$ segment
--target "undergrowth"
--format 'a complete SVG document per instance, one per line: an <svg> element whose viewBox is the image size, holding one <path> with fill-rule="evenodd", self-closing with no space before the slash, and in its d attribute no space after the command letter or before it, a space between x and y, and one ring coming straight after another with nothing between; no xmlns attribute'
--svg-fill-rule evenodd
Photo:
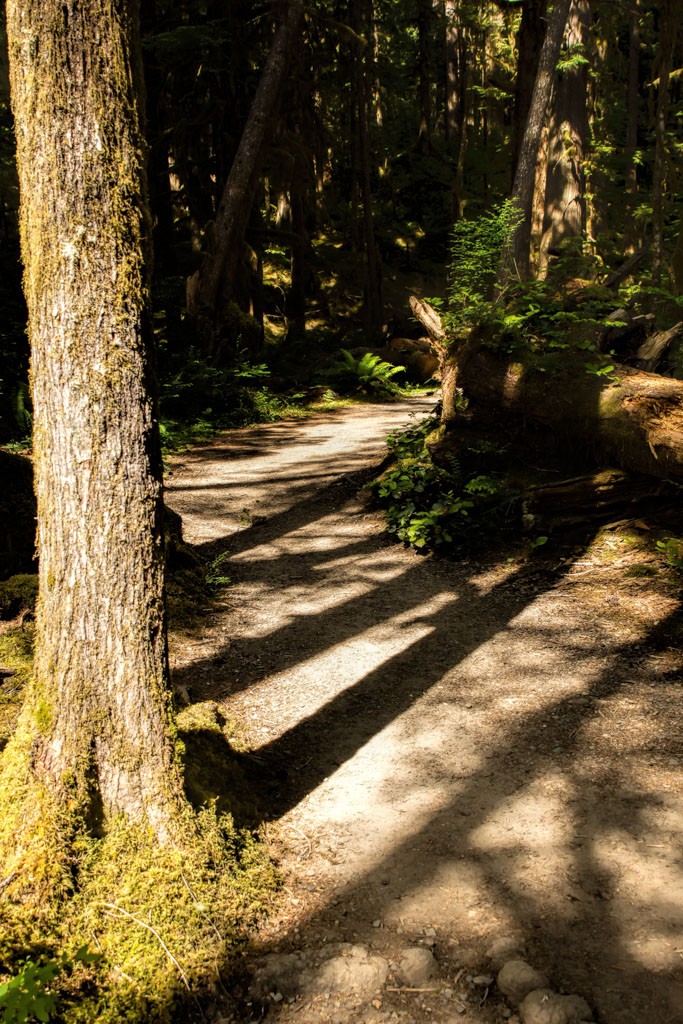
<svg viewBox="0 0 683 1024"><path fill-rule="evenodd" d="M441 551L454 550L463 545L479 546L510 531L519 519L518 496L510 485L502 468L507 446L480 439L464 442L456 455L442 458L437 466L430 453L430 445L439 435L437 417L430 417L419 424L389 436L388 444L396 463L369 487L379 506L385 509L387 529L400 540L417 549Z"/></svg>
<svg viewBox="0 0 683 1024"><path fill-rule="evenodd" d="M616 352L610 345L609 336L624 324L615 313L622 309L627 312L653 313L660 328L668 328L681 319L683 296L674 296L669 290L649 284L646 275L633 285L627 283L616 292L600 282L604 271L595 257L577 251L574 239L552 257L546 278L510 282L502 293L496 292L496 279L501 256L511 239L519 220L513 205L508 200L476 220L458 222L452 232L447 293L443 321L452 343L456 345L476 329L484 347L505 354L529 357L528 365L541 372L560 368L567 353L582 353L587 374L610 379L619 361L629 357L616 341ZM683 344L675 342L665 362L665 371L674 376L683 376Z"/></svg>
<svg viewBox="0 0 683 1024"><path fill-rule="evenodd" d="M331 384L343 394L357 393L382 398L396 397L402 392L394 378L403 376L406 367L391 364L383 360L376 354L366 352L358 356L345 349L341 349L339 354L332 364L318 374L321 379Z"/></svg>

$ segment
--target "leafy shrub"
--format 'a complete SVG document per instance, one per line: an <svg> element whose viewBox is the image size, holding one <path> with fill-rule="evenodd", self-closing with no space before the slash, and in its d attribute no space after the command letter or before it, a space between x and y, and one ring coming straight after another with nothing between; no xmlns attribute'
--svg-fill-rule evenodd
<svg viewBox="0 0 683 1024"><path fill-rule="evenodd" d="M441 457L439 466L431 460L427 443L437 424L436 417L430 417L418 425L389 436L388 444L396 458L396 464L370 486L379 505L385 509L387 529L400 540L418 549L441 550L464 543L475 543L504 526L514 496L507 489L501 476L489 464L487 473L480 472L485 462L493 463L500 450L493 452L485 445L475 442L463 446L458 456Z"/></svg>
<svg viewBox="0 0 683 1024"><path fill-rule="evenodd" d="M71 971L76 963L91 964L99 961L102 956L88 952L87 946L82 946L71 959L63 953L59 958L36 963L30 960L25 961L21 969L16 975L0 985L0 1012L3 1024L25 1024L30 1020L36 1019L41 1022L49 1022L57 1012L57 997L53 987L60 975Z"/></svg>
<svg viewBox="0 0 683 1024"><path fill-rule="evenodd" d="M0 620L10 619L22 612L34 610L38 591L38 577L34 574L18 574L0 582Z"/></svg>
<svg viewBox="0 0 683 1024"><path fill-rule="evenodd" d="M678 570L683 570L683 538L669 537L657 542L657 549L665 558L669 566Z"/></svg>
<svg viewBox="0 0 683 1024"><path fill-rule="evenodd" d="M266 386L271 373L265 364L254 364L243 358L226 368L210 366L197 352L192 352L169 361L162 379L161 396L161 437L164 447L171 450L210 437L221 429L277 420L290 411L287 401L275 394Z"/></svg>
<svg viewBox="0 0 683 1024"><path fill-rule="evenodd" d="M451 334L458 336L470 328L487 321L497 314L497 308L491 300L502 252L509 243L520 220L519 212L512 201L508 200L474 221L458 221L453 229L450 252L450 284L448 294L449 305L445 325Z"/></svg>

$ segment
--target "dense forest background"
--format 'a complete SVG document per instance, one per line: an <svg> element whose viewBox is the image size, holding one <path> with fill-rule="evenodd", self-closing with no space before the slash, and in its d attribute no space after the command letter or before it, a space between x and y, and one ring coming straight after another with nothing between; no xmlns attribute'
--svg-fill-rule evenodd
<svg viewBox="0 0 683 1024"><path fill-rule="evenodd" d="M142 7L149 148L149 182L154 229L155 317L167 435L181 422L218 426L270 417L306 385L341 382L333 352L363 346L386 352L392 337L416 337L424 332L410 316L409 292L443 299L462 278L458 262L478 251L474 233L463 230L452 266L451 233L454 224L475 225L510 196L548 18L546 1L386 0L276 4L226 0L175 2L144 0ZM526 292L522 314L527 338L540 332L528 310L551 303L550 318L586 283L604 282L631 256L630 273L620 275L621 296L600 296L590 313L595 321L619 308L655 317L659 331L677 324L683 280L680 4L572 0L535 164L528 267L516 266L514 275L547 281L547 287ZM5 442L28 435L31 418L27 384L28 355L17 236L17 192L5 56L0 101L0 203L2 318L0 329L0 438ZM676 376L683 370L679 342L673 337L661 369ZM498 256L484 253L468 279L490 276ZM425 366L413 358L414 379L425 379Z"/></svg>

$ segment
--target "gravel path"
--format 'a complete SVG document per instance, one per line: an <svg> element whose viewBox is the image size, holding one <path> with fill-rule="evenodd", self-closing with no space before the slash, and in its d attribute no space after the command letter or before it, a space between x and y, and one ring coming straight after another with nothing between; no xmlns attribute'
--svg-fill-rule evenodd
<svg viewBox="0 0 683 1024"><path fill-rule="evenodd" d="M208 620L201 635L173 644L176 680L198 697L214 699L249 728L256 773L270 804L269 831L287 880L280 911L255 939L255 975L276 952L383 959L390 973L375 993L335 989L335 981L264 993L268 1022L489 1022L515 1021L520 1011L489 982L496 968L485 955L494 940L510 935L557 990L582 994L602 1024L672 1024L683 1021L683 900L679 595L669 574L632 571L643 559L616 530L560 564L440 562L386 542L378 519L357 491L356 473L383 458L383 435L433 404L423 399L392 406L364 406L308 420L235 431L174 461L167 501L182 516L187 540L228 554L228 604ZM437 971L423 985L401 983L400 961L406 946L432 951Z"/></svg>

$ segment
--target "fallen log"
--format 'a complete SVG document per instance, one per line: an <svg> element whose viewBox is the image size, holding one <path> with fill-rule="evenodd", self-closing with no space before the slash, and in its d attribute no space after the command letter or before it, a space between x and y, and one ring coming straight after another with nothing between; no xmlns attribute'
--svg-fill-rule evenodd
<svg viewBox="0 0 683 1024"><path fill-rule="evenodd" d="M617 365L608 379L590 372L585 357L568 355L557 369L542 372L531 357L524 361L517 361L480 349L471 353L457 371L457 383L476 415L503 420L507 417L549 428L558 439L575 448L583 448L598 465L612 465L664 479L683 479L683 382ZM446 429L458 418L456 397L444 394L442 422ZM444 389L453 381L454 375L444 375Z"/></svg>
<svg viewBox="0 0 683 1024"><path fill-rule="evenodd" d="M646 246L637 251L625 260L623 264L609 275L603 282L604 286L610 289L615 289L633 273L648 253L648 247Z"/></svg>
<svg viewBox="0 0 683 1024"><path fill-rule="evenodd" d="M541 368L533 355L514 360L504 353L496 354L483 347L483 340L473 333L444 360L443 380L442 425L446 431L459 420L464 398L470 405L470 415L501 421L508 417L549 429L568 445L584 449L598 465L616 465L624 469L664 479L683 480L683 381L619 365L607 377L591 371L590 356L567 353L555 369ZM422 300L411 301L411 309L434 340L443 345L444 332L437 311Z"/></svg>
<svg viewBox="0 0 683 1024"><path fill-rule="evenodd" d="M525 523L527 527L552 529L558 526L564 527L589 522L602 522L647 514L653 508L661 508L662 499L675 500L677 487L664 481L656 481L650 476L629 473L614 469L606 469L598 472L531 488L525 493L524 504Z"/></svg>
<svg viewBox="0 0 683 1024"><path fill-rule="evenodd" d="M683 328L683 321L666 331L662 331L651 335L639 348L633 361L633 365L642 370L650 372L654 371L674 340L679 334Z"/></svg>

